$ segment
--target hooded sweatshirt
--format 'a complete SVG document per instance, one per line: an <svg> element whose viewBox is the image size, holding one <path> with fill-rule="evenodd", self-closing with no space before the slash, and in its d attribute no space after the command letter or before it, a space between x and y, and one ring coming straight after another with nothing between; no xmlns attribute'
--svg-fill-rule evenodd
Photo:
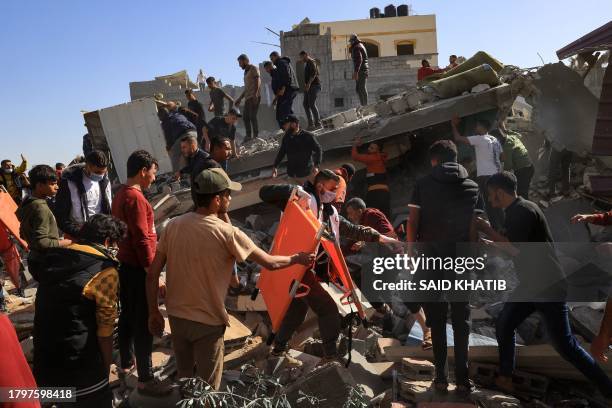
<svg viewBox="0 0 612 408"><path fill-rule="evenodd" d="M420 208L420 220L416 239L420 242L469 242L470 225L474 214L483 212L484 204L477 184L468 178L468 172L464 167L455 162L447 162L435 166L429 175L417 180L409 206Z"/></svg>
<svg viewBox="0 0 612 408"><path fill-rule="evenodd" d="M31 250L42 251L59 246L59 234L56 220L48 205L46 200L29 196L23 202L16 212L17 217L20 222L20 235L28 244Z"/></svg>
<svg viewBox="0 0 612 408"><path fill-rule="evenodd" d="M285 86L287 90L297 90L298 88L297 80L294 74L290 59L287 57L280 57L275 63L277 70L278 78L278 82L280 87Z"/></svg>

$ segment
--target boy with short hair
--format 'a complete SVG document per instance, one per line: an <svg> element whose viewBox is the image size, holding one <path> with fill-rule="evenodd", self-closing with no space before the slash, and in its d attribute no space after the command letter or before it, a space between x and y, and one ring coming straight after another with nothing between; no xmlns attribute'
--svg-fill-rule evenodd
<svg viewBox="0 0 612 408"><path fill-rule="evenodd" d="M16 213L20 223L20 236L28 243L30 250L30 259L35 257L41 252L50 248L63 247L69 246L72 242L66 239L60 239L56 220L52 212L47 203L47 199L56 196L58 189L58 181L56 171L51 167L47 165L37 165L30 170L29 175L32 191L32 195L26 198L18 209Z"/></svg>

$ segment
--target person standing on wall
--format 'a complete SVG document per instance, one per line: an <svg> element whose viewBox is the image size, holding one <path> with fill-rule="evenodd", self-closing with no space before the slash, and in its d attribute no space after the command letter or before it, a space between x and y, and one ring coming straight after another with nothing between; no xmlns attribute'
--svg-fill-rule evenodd
<svg viewBox="0 0 612 408"><path fill-rule="evenodd" d="M285 56L281 57L279 53L275 51L270 54L270 60L276 67L278 85L278 90L275 92L277 103L276 103L277 119L281 128L280 123L286 116L293 114L293 102L299 89L296 77L289 58Z"/></svg>
<svg viewBox="0 0 612 408"><path fill-rule="evenodd" d="M356 34L351 34L349 42L350 46L349 48L351 53L354 69L352 78L356 81L356 91L360 101L360 105L363 106L367 105L368 101L367 84L367 79L369 72L368 58L367 51L363 43L361 42Z"/></svg>
<svg viewBox="0 0 612 408"><path fill-rule="evenodd" d="M235 101L235 106L238 107L243 99L245 100L245 106L243 110L243 118L246 131L245 142L258 137L258 124L257 115L261 98L260 91L261 85L261 81L259 69L254 65L250 64L248 56L241 54L238 58L239 65L244 71L244 91Z"/></svg>
<svg viewBox="0 0 612 408"><path fill-rule="evenodd" d="M323 127L322 126L318 108L316 104L316 100L321 90L321 84L319 76L319 69L315 60L305 51L301 51L299 55L304 65L304 90L303 105L308 121L308 126L307 130L315 130Z"/></svg>

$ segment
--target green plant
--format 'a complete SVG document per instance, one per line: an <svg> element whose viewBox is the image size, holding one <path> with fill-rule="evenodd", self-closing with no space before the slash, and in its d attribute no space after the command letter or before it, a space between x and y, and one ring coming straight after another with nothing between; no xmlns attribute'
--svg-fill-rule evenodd
<svg viewBox="0 0 612 408"><path fill-rule="evenodd" d="M351 386L349 390L349 395L347 401L344 403L342 408L364 408L368 407L369 403L369 399L366 394L365 391L361 385Z"/></svg>
<svg viewBox="0 0 612 408"><path fill-rule="evenodd" d="M277 378L266 375L254 366L245 365L241 367L240 380L236 381L236 386L229 386L224 390L215 390L208 384L200 378L191 378L186 380L181 387L181 391L184 397L177 405L178 408L292 408L283 390L283 386ZM306 401L311 407L318 407L324 400L306 394L300 391L298 399L300 403ZM349 408L362 407L358 405L350 405Z"/></svg>

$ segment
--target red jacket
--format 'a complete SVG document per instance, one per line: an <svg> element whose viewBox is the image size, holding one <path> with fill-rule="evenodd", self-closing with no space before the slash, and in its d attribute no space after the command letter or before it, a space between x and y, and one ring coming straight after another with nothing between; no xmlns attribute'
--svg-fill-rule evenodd
<svg viewBox="0 0 612 408"><path fill-rule="evenodd" d="M112 215L118 218L127 224L128 229L127 234L125 239L119 243L119 247L118 260L133 266L145 268L150 266L155 255L157 239L154 223L154 217L153 210L150 204L139 189L123 185L116 194L112 204Z"/></svg>
<svg viewBox="0 0 612 408"><path fill-rule="evenodd" d="M360 225L370 227L372 228L381 234L391 238L397 239L397 236L394 230L392 225L386 216L379 210L375 208L366 208L362 214L360 222Z"/></svg>
<svg viewBox="0 0 612 408"><path fill-rule="evenodd" d="M2 366L0 370L0 387L16 389L20 388L37 389L36 383L29 366L26 360L12 324L8 317L4 314L0 314L0 359ZM25 401L21 402L8 402L0 403L0 406L6 408L40 408L40 403L36 401Z"/></svg>
<svg viewBox="0 0 612 408"><path fill-rule="evenodd" d="M609 212L597 214L593 215L593 217L588 221L593 224L606 226L611 225L612 225L612 211L609 211Z"/></svg>

